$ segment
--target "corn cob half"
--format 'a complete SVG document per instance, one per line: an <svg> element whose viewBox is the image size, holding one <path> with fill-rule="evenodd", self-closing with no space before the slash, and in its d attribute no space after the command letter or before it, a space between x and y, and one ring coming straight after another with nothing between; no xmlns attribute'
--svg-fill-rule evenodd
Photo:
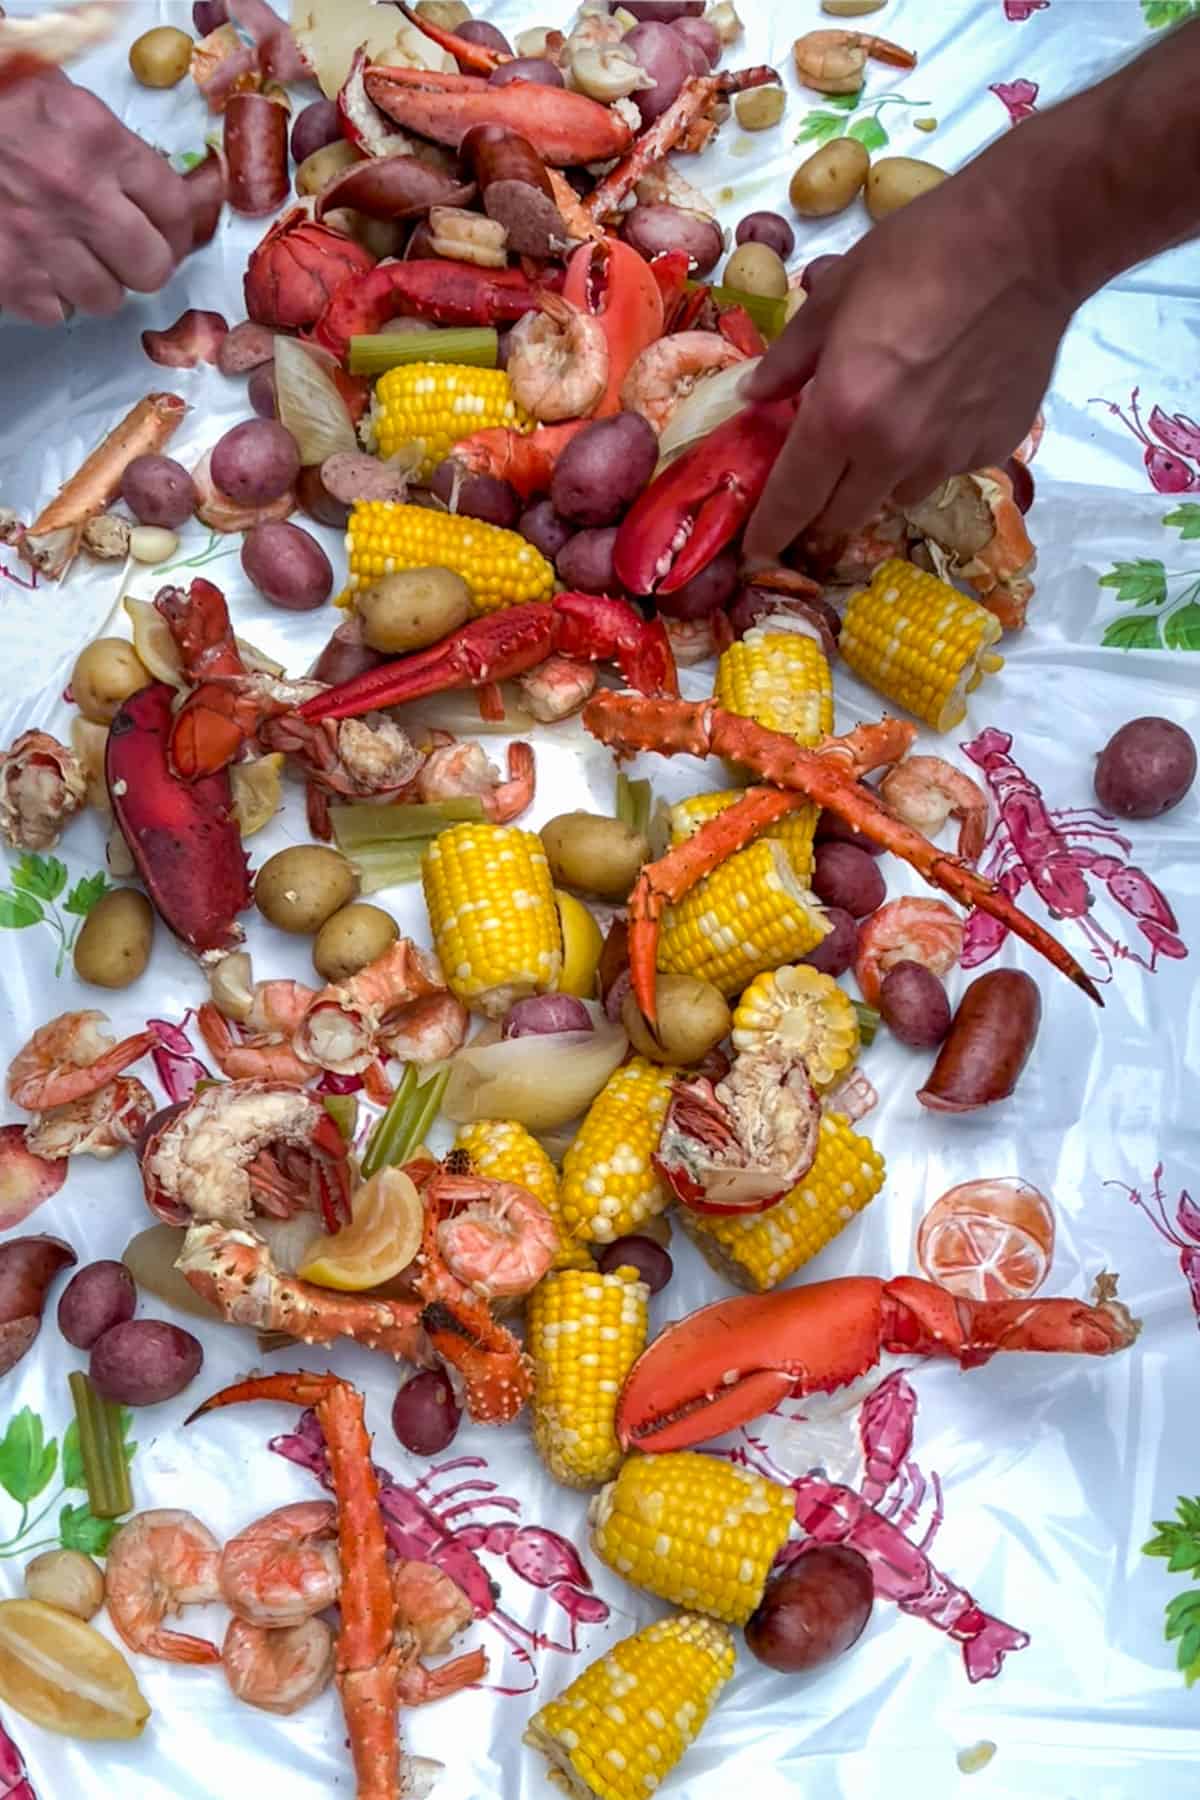
<svg viewBox="0 0 1200 1800"><path fill-rule="evenodd" d="M805 1062L811 1081L818 1090L829 1087L856 1060L860 1039L858 1019L852 1000L831 976L805 964L786 965L758 976L743 992L734 1013L732 1037L738 1052L780 1048Z"/></svg>
<svg viewBox="0 0 1200 1800"><path fill-rule="evenodd" d="M558 1175L550 1158L534 1137L519 1123L509 1120L481 1120L459 1127L453 1149L463 1152L472 1170L486 1179L513 1183L528 1190L539 1201L558 1227L561 1245L550 1265L551 1270L593 1268L591 1256L582 1242L568 1235L561 1211Z"/></svg>
<svg viewBox="0 0 1200 1800"><path fill-rule="evenodd" d="M590 1503L589 1518L593 1548L608 1566L644 1591L733 1625L744 1625L758 1605L775 1557L787 1539L794 1515L794 1498L790 1490L748 1470L694 1451L630 1456L615 1477Z"/></svg>
<svg viewBox="0 0 1200 1800"><path fill-rule="evenodd" d="M623 1268L607 1273L569 1269L546 1275L527 1300L527 1348L534 1365L533 1438L541 1459L555 1479L573 1488L594 1488L613 1477L623 1456L615 1432L616 1404L626 1376L647 1342L649 1290L632 1268Z"/></svg>
<svg viewBox="0 0 1200 1800"><path fill-rule="evenodd" d="M745 789L727 789L698 793L672 805L666 810L670 848L689 840L705 823L745 796ZM813 864L813 842L819 810L815 805L806 804L765 829L760 837L783 842L788 849L794 870L802 880L807 880Z"/></svg>
<svg viewBox="0 0 1200 1800"><path fill-rule="evenodd" d="M562 966L561 929L548 862L539 836L516 827L474 822L449 827L435 838L422 857L422 883L436 951L449 989L469 1007L494 1018L502 1017L516 999L555 989Z"/></svg>
<svg viewBox="0 0 1200 1800"><path fill-rule="evenodd" d="M657 1149L676 1071L637 1055L612 1074L590 1108L577 1135L563 1157L560 1202L565 1227L574 1237L603 1244L638 1230L647 1219L666 1210L671 1196L653 1168L651 1158Z"/></svg>
<svg viewBox="0 0 1200 1800"><path fill-rule="evenodd" d="M831 731L833 722L833 687L828 663L819 644L808 634L775 626L768 620L764 626L753 628L723 652L718 662L713 697L725 709L790 736L803 746L812 746Z"/></svg>
<svg viewBox="0 0 1200 1800"><path fill-rule="evenodd" d="M523 1740L549 1759L551 1780L575 1800L642 1800L654 1792L693 1742L734 1668L735 1652L729 1629L713 1620L682 1613L655 1623L620 1642L581 1673L559 1697L537 1711L527 1728Z"/></svg>
<svg viewBox="0 0 1200 1800"><path fill-rule="evenodd" d="M656 962L660 971L693 975L714 984L726 996L737 994L760 972L803 959L827 934L831 926L805 883L807 871L796 870L790 852L792 841L810 860L812 826L799 814L794 821L780 820L779 827L793 826L792 833L757 840L719 865L677 904L664 910Z"/></svg>
<svg viewBox="0 0 1200 1800"><path fill-rule="evenodd" d="M818 1153L805 1178L783 1198L764 1212L749 1217L702 1215L680 1208L678 1221L712 1267L736 1285L760 1293L776 1287L819 1253L878 1193L884 1181L885 1162L869 1139L856 1134L842 1115L825 1114L821 1120Z"/></svg>
<svg viewBox="0 0 1200 1800"><path fill-rule="evenodd" d="M845 612L838 648L845 663L877 692L942 733L955 727L966 717L967 697L987 674L1003 667L1003 659L991 651L1001 634L1001 625L991 612L950 585L904 561L892 558L876 567L869 586L852 595Z"/></svg>
<svg viewBox="0 0 1200 1800"><path fill-rule="evenodd" d="M549 599L555 582L553 566L519 533L464 516L385 501L363 501L352 507L346 540L350 577L343 603L360 588L394 571L440 566L458 573L468 585L475 609L481 614L526 601Z"/></svg>
<svg viewBox="0 0 1200 1800"><path fill-rule="evenodd" d="M417 363L390 369L376 382L368 429L379 456L388 458L407 445L414 445L422 458L413 475L423 484L455 443L479 430L500 426L527 433L535 423L515 399L505 370L436 363Z"/></svg>

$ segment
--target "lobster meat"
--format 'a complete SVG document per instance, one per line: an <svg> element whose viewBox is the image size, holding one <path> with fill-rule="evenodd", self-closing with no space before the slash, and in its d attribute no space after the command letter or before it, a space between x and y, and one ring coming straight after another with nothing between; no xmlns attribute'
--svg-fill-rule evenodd
<svg viewBox="0 0 1200 1800"><path fill-rule="evenodd" d="M954 1357L964 1370L980 1366L998 1352L1028 1351L1105 1356L1130 1347L1142 1326L1116 1298L1116 1276L1099 1276L1093 1305L1067 1298L978 1302L959 1297L917 1277L841 1277L789 1290L716 1302L667 1327L639 1358L628 1375L617 1406L616 1431L622 1448L654 1453L687 1449L749 1422L789 1397L835 1393L873 1372L885 1354Z"/></svg>
<svg viewBox="0 0 1200 1800"><path fill-rule="evenodd" d="M370 251L345 235L315 220L308 205L290 207L270 228L250 256L243 284L247 314L262 325L300 330L316 325L336 292L350 279L370 274L377 261Z"/></svg>

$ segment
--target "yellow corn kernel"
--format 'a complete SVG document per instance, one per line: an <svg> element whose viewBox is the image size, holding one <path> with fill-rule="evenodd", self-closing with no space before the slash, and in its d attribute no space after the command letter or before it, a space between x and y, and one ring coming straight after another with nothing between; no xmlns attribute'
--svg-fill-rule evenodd
<svg viewBox="0 0 1200 1800"><path fill-rule="evenodd" d="M550 1158L534 1137L519 1123L509 1120L481 1120L459 1127L453 1148L464 1153L472 1169L485 1179L513 1183L528 1190L552 1218L559 1232L560 1246L550 1266L551 1270L568 1268L592 1269L592 1259L582 1241L569 1237L561 1211L558 1175Z"/></svg>
<svg viewBox="0 0 1200 1800"><path fill-rule="evenodd" d="M779 627L768 619L764 625L753 628L723 652L719 659L713 697L723 708L790 736L803 746L812 746L833 729L833 690L828 662L819 644L807 634Z"/></svg>
<svg viewBox="0 0 1200 1800"><path fill-rule="evenodd" d="M514 398L506 371L440 363L417 363L390 369L377 380L368 427L369 438L380 456L387 459L411 444L422 458L414 473L416 481L423 484L456 443L479 430L501 427L527 433L535 423Z"/></svg>
<svg viewBox="0 0 1200 1800"><path fill-rule="evenodd" d="M820 1090L828 1087L856 1061L860 1042L858 1017L852 1000L831 976L807 965L788 965L760 974L743 992L733 1015L733 1043L738 1052L782 1047L790 1057L803 1059L813 1085Z"/></svg>
<svg viewBox="0 0 1200 1800"><path fill-rule="evenodd" d="M586 1242L607 1243L638 1230L647 1219L666 1210L671 1196L651 1165L669 1103L675 1071L637 1055L612 1074L590 1108L563 1160L560 1199L566 1230Z"/></svg>
<svg viewBox="0 0 1200 1800"><path fill-rule="evenodd" d="M352 508L346 539L350 581L339 602L346 603L354 592L387 574L413 568L444 567L453 570L467 583L477 613L486 613L526 601L548 599L555 589L554 567L520 534L471 518L393 502L364 500Z"/></svg>
<svg viewBox="0 0 1200 1800"><path fill-rule="evenodd" d="M1004 665L991 649L1001 636L1001 625L991 612L946 583L905 561L890 558L875 569L870 585L852 595L845 612L838 650L848 667L877 692L942 733L959 725L966 716L968 695L986 675Z"/></svg>
<svg viewBox="0 0 1200 1800"><path fill-rule="evenodd" d="M707 822L746 795L744 789L727 789L695 794L667 808L669 847L673 848L691 838ZM807 880L813 865L813 841L819 809L811 803L806 803L762 831L759 837L781 841L787 846L794 870L802 881Z"/></svg>
<svg viewBox="0 0 1200 1800"><path fill-rule="evenodd" d="M692 975L716 985L726 997L739 993L758 973L804 958L827 934L831 927L822 909L804 884L811 862L811 824L801 815L779 821L779 837L760 838L719 865L677 904L664 909L656 962L660 971ZM807 861L802 872L794 867L791 851L793 841Z"/></svg>
<svg viewBox="0 0 1200 1800"><path fill-rule="evenodd" d="M625 1378L647 1343L649 1290L631 1267L609 1272L569 1269L547 1275L533 1291L526 1306L527 1349L534 1365L533 1438L541 1459L555 1479L573 1488L594 1488L611 1478L621 1464L622 1452L615 1433L616 1406Z"/></svg>
<svg viewBox="0 0 1200 1800"><path fill-rule="evenodd" d="M422 859L422 883L436 951L448 987L466 1006L497 1019L519 998L555 989L562 964L561 929L548 862L539 836L516 827L473 822L450 827L433 840Z"/></svg>

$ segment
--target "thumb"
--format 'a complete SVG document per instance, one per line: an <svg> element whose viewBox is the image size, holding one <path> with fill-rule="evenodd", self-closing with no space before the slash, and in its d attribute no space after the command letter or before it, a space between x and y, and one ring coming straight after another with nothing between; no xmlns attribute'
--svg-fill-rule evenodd
<svg viewBox="0 0 1200 1800"><path fill-rule="evenodd" d="M801 308L766 354L740 385L739 396L750 402L768 402L794 396L800 392L814 372L828 327L828 309L811 298Z"/></svg>

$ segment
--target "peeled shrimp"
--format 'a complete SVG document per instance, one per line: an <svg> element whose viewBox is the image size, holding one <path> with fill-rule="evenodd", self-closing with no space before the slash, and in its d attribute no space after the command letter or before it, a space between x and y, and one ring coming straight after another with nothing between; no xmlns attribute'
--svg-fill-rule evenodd
<svg viewBox="0 0 1200 1800"><path fill-rule="evenodd" d="M880 796L896 818L933 839L950 816L959 821L958 856L974 861L979 855L986 839L988 802L984 790L970 777L940 757L913 755L889 769L880 784Z"/></svg>
<svg viewBox="0 0 1200 1800"><path fill-rule="evenodd" d="M600 401L608 384L610 358L607 339L599 319L557 295L545 294L540 303L541 311L528 313L511 329L506 366L514 399L537 420L547 422L576 419L588 415Z"/></svg>
<svg viewBox="0 0 1200 1800"><path fill-rule="evenodd" d="M209 1603L221 1599L218 1577L220 1546L209 1530L188 1511L156 1508L133 1516L114 1536L108 1549L105 1575L106 1601L111 1622L129 1650L169 1661L200 1664L220 1661L216 1646L205 1640L162 1629L164 1616L189 1604Z"/></svg>
<svg viewBox="0 0 1200 1800"><path fill-rule="evenodd" d="M910 68L916 66L917 56L886 39L871 34L839 29L808 31L793 44L793 57L797 75L802 83L818 92L828 94L857 93L862 86L866 61L871 58L900 67Z"/></svg>
<svg viewBox="0 0 1200 1800"><path fill-rule="evenodd" d="M449 991L420 999L405 1007L381 1026L376 1039L382 1053L397 1060L422 1064L445 1061L463 1045L469 1022L469 1014L463 1005Z"/></svg>
<svg viewBox="0 0 1200 1800"><path fill-rule="evenodd" d="M236 1617L230 1622L220 1656L227 1682L237 1698L261 1710L285 1716L293 1714L325 1690L333 1674L336 1658L334 1634L325 1622L313 1616L287 1628L267 1630Z"/></svg>
<svg viewBox="0 0 1200 1800"><path fill-rule="evenodd" d="M377 1044L404 1030L417 1017L438 1019L440 1032L458 1033L453 1050L465 1039L468 1016L465 1009L447 991L435 958L403 937L347 982L326 987L313 1001L295 1035L294 1044L299 1056L339 1073L361 1073L376 1058ZM416 1011L424 1001L437 1001L436 1008ZM435 1060L428 1056L413 1060Z"/></svg>
<svg viewBox="0 0 1200 1800"><path fill-rule="evenodd" d="M545 1274L560 1246L558 1231L544 1207L527 1190L515 1184L465 1176L439 1175L426 1191L427 1204L436 1205L444 1213L437 1230L438 1246L452 1275L485 1299L518 1297L531 1291Z"/></svg>
<svg viewBox="0 0 1200 1800"><path fill-rule="evenodd" d="M963 940L963 921L941 900L905 897L885 903L860 926L854 971L865 1001L871 1006L876 1006L884 974L899 961L917 961L940 978L960 960Z"/></svg>
<svg viewBox="0 0 1200 1800"><path fill-rule="evenodd" d="M507 823L519 816L533 801L535 793L535 759L531 746L524 743L510 743L507 754L508 778L504 780L478 743L467 741L436 749L427 757L416 780L420 801L435 802L463 796L478 796L488 821L499 824Z"/></svg>
<svg viewBox="0 0 1200 1800"><path fill-rule="evenodd" d="M418 1560L399 1560L391 1567L398 1622L413 1633L420 1656L444 1655L456 1636L472 1622L474 1615L472 1603L454 1580L436 1565Z"/></svg>
<svg viewBox="0 0 1200 1800"><path fill-rule="evenodd" d="M256 983L241 1035L210 1002L198 1009L197 1022L208 1049L223 1074L231 1079L265 1079L303 1087L314 1075L314 1065L298 1056L291 1046L291 1039L317 995L317 991L294 981L280 979Z"/></svg>
<svg viewBox="0 0 1200 1800"><path fill-rule="evenodd" d="M8 1098L27 1111L40 1111L72 1103L96 1092L152 1049L157 1040L153 1031L143 1031L117 1042L100 1028L107 1016L95 1009L65 1012L38 1029L13 1060L8 1069Z"/></svg>
<svg viewBox="0 0 1200 1800"><path fill-rule="evenodd" d="M535 668L517 677L517 685L521 693L523 704L533 718L541 722L555 722L580 710L595 690L597 678L594 665L556 653Z"/></svg>
<svg viewBox="0 0 1200 1800"><path fill-rule="evenodd" d="M715 331L684 331L663 337L643 349L631 366L620 391L622 409L641 414L660 436L677 405L705 378L746 359L742 351Z"/></svg>
<svg viewBox="0 0 1200 1800"><path fill-rule="evenodd" d="M222 1599L239 1619L271 1631L298 1624L334 1603L339 1592L340 1574L336 1541L336 1509L330 1501L312 1501L284 1506L262 1517L229 1540L221 1554L218 1577Z"/></svg>

